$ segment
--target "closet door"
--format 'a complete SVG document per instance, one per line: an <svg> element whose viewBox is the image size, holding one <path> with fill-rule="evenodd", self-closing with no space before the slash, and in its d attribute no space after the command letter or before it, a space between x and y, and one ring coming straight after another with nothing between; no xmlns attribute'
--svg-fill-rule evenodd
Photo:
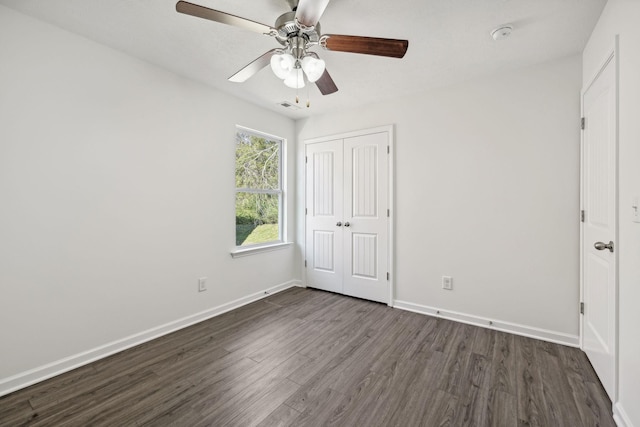
<svg viewBox="0 0 640 427"><path fill-rule="evenodd" d="M329 291L343 293L343 198L343 140L334 140L306 145L306 277L308 286Z"/></svg>
<svg viewBox="0 0 640 427"><path fill-rule="evenodd" d="M343 290L344 294L385 303L389 301L389 283L387 279L388 266L389 226L388 210L389 205L388 170L388 132L382 132L344 139L344 181L343 244L344 249Z"/></svg>
<svg viewBox="0 0 640 427"><path fill-rule="evenodd" d="M343 139L321 140L306 145L306 221L305 238L306 280L307 286L357 297L386 303L390 303L389 260L389 156L388 152L389 132L383 131L359 134L350 134Z"/></svg>

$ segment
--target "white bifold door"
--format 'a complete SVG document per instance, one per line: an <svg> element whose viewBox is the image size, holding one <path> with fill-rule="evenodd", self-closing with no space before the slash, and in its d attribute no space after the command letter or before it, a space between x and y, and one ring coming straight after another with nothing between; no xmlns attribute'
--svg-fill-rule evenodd
<svg viewBox="0 0 640 427"><path fill-rule="evenodd" d="M340 139L308 143L306 149L306 274L307 286L390 304L389 259L389 160L388 147L390 143L389 131L347 137Z"/></svg>

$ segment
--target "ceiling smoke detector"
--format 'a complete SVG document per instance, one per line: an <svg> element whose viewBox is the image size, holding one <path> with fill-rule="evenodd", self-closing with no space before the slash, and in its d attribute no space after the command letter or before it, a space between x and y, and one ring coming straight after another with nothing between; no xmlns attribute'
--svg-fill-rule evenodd
<svg viewBox="0 0 640 427"><path fill-rule="evenodd" d="M491 31L491 36L492 36L494 40L498 41L506 38L509 37L513 30L513 26L509 24L507 25L503 25Z"/></svg>

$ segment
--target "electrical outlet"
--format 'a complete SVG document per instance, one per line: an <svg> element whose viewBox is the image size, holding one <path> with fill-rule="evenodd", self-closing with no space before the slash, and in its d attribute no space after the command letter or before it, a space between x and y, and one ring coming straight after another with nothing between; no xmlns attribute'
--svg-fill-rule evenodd
<svg viewBox="0 0 640 427"><path fill-rule="evenodd" d="M452 281L452 277L450 276L442 276L442 288L446 290L452 290L453 288Z"/></svg>
<svg viewBox="0 0 640 427"><path fill-rule="evenodd" d="M206 283L207 277L202 277L198 279L198 291L201 292L206 291L207 289Z"/></svg>

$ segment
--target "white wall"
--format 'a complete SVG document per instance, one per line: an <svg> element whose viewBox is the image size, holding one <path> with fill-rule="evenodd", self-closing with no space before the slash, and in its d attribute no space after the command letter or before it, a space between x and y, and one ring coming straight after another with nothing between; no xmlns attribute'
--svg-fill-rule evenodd
<svg viewBox="0 0 640 427"><path fill-rule="evenodd" d="M589 41L583 55L583 81L585 85L593 79L614 44L614 36L619 34L619 239L617 243L619 262L619 369L618 402L613 402L616 415L628 426L640 426L640 331L640 311L637 306L640 299L640 224L632 222L631 218L633 197L640 196L640 129L638 125L640 117L640 4L637 0L609 0Z"/></svg>
<svg viewBox="0 0 640 427"><path fill-rule="evenodd" d="M0 391L65 365L43 366L293 280L294 248L235 259L229 256L234 243L234 135L236 123L287 138L290 171L295 161L294 121L177 76L80 37L0 7ZM197 278L208 276L208 292L197 293ZM288 178L289 189L294 190L294 173ZM290 203L289 214L293 218L294 207ZM295 232L292 220L289 235Z"/></svg>
<svg viewBox="0 0 640 427"><path fill-rule="evenodd" d="M395 123L396 135L396 209L395 296L400 301L525 326L530 333L537 328L552 332L551 337L576 344L578 332L579 272L578 244L579 238L579 107L581 76L581 60L578 56L425 93L416 92L415 96L396 100L353 111L331 114L297 121L299 156L303 156L305 139ZM441 290L441 275L453 276L454 291ZM303 210L299 210L298 236L302 236ZM298 198L303 201L302 191L299 187Z"/></svg>

